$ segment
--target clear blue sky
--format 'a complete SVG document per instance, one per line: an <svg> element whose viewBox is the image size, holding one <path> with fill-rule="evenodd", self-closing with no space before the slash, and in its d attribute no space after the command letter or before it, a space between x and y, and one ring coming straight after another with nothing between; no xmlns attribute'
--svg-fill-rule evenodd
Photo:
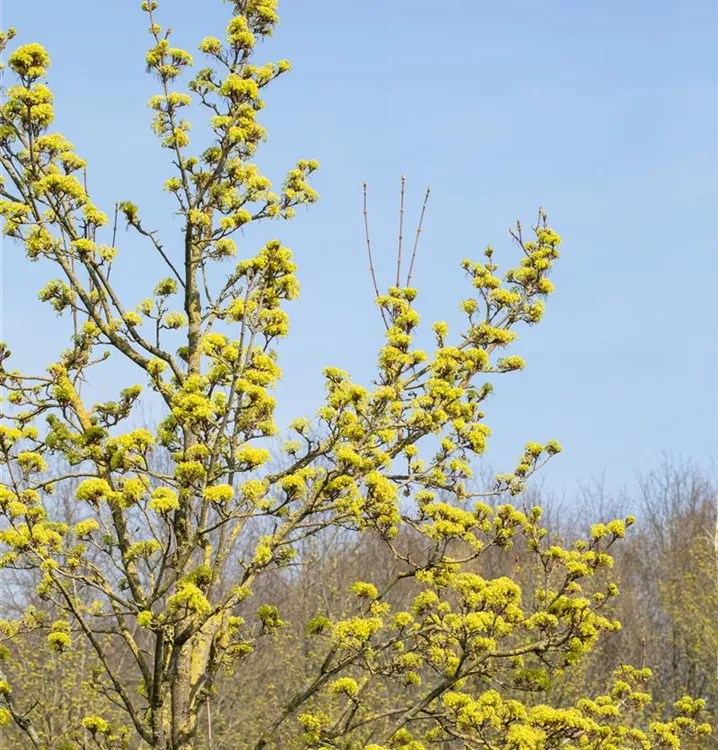
<svg viewBox="0 0 718 750"><path fill-rule="evenodd" d="M260 241L278 235L296 251L304 296L293 308L293 332L282 348L281 420L314 413L321 400L321 369L326 363L345 367L360 381L369 381L382 334L366 267L361 208L361 182L369 181L374 242L382 277L389 281L395 242L399 177L408 176L409 222L415 221L425 184L432 193L415 281L420 290L418 308L425 320L460 321L456 306L469 290L458 263L490 244L515 259L506 230L518 217L528 224L541 204L564 239L563 257L553 279L557 288L543 325L522 332L516 351L528 360L526 371L500 379L486 416L495 433L488 459L498 471L510 468L526 440L559 439L566 451L545 471L548 485L570 492L576 481L605 473L610 484L622 484L659 463L664 452L710 466L718 445L717 210L716 4L713 0L605 2L600 3L463 0L444 4L425 0L284 0L280 30L259 57L291 59L295 71L272 87L263 120L271 136L258 161L277 182L298 157L317 158L323 167L315 182L323 200L290 224L270 225L245 240L244 251L252 254ZM116 199L133 199L170 248L179 226L159 188L171 171L150 130L146 102L157 87L144 73L143 56L149 40L139 3L125 0L3 0L3 26L17 26L20 42L43 42L53 57L51 84L57 99L58 127L89 161L92 195L109 212ZM33 299L52 271L28 264L16 246L4 241L3 334L22 364L39 370L57 356L67 324ZM160 3L158 22L172 26L176 43L193 49L204 35L221 33L229 8L218 0L166 0ZM149 248L122 232L119 277L138 300L152 287L154 267ZM107 398L129 382L117 368L98 386Z"/></svg>

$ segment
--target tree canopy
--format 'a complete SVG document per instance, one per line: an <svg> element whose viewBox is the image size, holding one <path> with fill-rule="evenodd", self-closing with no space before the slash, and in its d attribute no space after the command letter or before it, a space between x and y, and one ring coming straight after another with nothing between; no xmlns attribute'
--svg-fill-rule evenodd
<svg viewBox="0 0 718 750"><path fill-rule="evenodd" d="M336 366L324 369L326 397L314 420L298 417L283 431L274 422L279 343L289 332L288 304L300 294L293 254L277 238L247 249L242 228L291 219L296 209L319 199L309 180L318 163L300 159L276 190L252 161L266 134L259 120L265 88L291 68L287 61L257 63L257 47L278 23L276 0L234 0L223 38L207 37L200 42L201 66L159 24L157 2L142 3L151 34L146 67L157 83L152 127L172 164L164 189L174 197L183 229L172 241L154 232L151 211L120 199L111 218L94 203L85 178L90 169L69 140L53 130L53 96L47 82L51 58L39 43L16 46L7 57L10 78L0 116L1 212L5 234L23 246L28 258L57 274L40 292L40 298L73 323L68 347L39 375L11 370L11 353L3 344L0 376L5 394L0 439L3 569L28 595L23 613L0 624L4 660L22 659L21 638L41 632L49 648L71 664L79 655L91 659L75 729L55 738L34 723L31 696L16 690L7 673L0 683L0 723L16 725L35 748L155 748L181 750L197 747L198 720L237 674L253 669L254 692L263 690L262 650L288 626L274 584L314 565L316 541L332 535L378 545L392 565L355 578L342 592L341 609L318 605L301 625L312 653L304 674L288 674L287 699L243 732L248 746L259 750L291 743L296 747L419 750L436 745L481 750L679 748L681 737L703 738L711 729L699 718L705 701L681 695L664 720L644 720L649 669L620 665L611 684L578 697L567 707L531 699L585 659L601 637L621 628L610 609L619 589L611 575L612 550L634 518L599 523L573 544L556 543L525 494L527 480L562 448L553 440L527 443L515 466L480 488L471 471L491 435L483 409L497 376L523 369L523 359L509 350L520 327L540 323L561 241L541 209L530 231L519 224L511 231L516 258L501 273L494 249L462 264L469 286L460 302L465 326L452 334L445 322L434 322L432 351L416 346L419 318L409 265L399 249L395 285L375 290L385 329L373 383L362 385ZM115 286L111 271L124 260L118 223L139 236L167 267L147 300ZM108 360L130 363L137 376L110 401L88 404L81 385L99 377ZM135 426L144 388L156 394L164 412L156 426ZM190 137L190 116L206 118L210 140L196 146ZM501 575L488 575L487 559L509 561ZM521 577L511 548L526 550ZM16 35L11 29L0 38L4 48Z"/></svg>

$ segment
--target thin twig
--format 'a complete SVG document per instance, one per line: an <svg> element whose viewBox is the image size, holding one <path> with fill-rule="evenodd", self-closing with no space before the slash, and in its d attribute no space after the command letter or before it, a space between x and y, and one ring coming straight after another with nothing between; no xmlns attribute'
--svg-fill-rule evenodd
<svg viewBox="0 0 718 750"><path fill-rule="evenodd" d="M185 288L185 281L171 261L165 252L162 245L156 238L156 231L148 231L141 227L139 220L131 225L142 235L150 239L157 250L180 283L183 288Z"/></svg>
<svg viewBox="0 0 718 750"><path fill-rule="evenodd" d="M405 186L405 176L402 174L401 181L400 210L399 223L398 251L397 262L396 286L400 288L401 278L402 246L403 242L403 228L404 208Z"/></svg>
<svg viewBox="0 0 718 750"><path fill-rule="evenodd" d="M114 214L113 229L111 247L116 249L116 242L118 222L119 208L119 202L115 202ZM108 266L107 275L108 281L112 271L112 267L111 262Z"/></svg>
<svg viewBox="0 0 718 750"><path fill-rule="evenodd" d="M79 333L78 314L78 309L76 305L76 293L73 289L71 293L72 309L73 325L74 337L76 341ZM75 260L74 256L71 256L71 267L74 274L75 271Z"/></svg>
<svg viewBox="0 0 718 750"><path fill-rule="evenodd" d="M423 223L425 212L430 194L430 188L427 187L418 225L409 269L407 279L407 287L411 287L411 279L418 247L420 236L423 230Z"/></svg>
<svg viewBox="0 0 718 750"><path fill-rule="evenodd" d="M370 271L377 300L380 295L375 269L373 263L373 258L372 254L368 219L367 202L367 185L365 181L363 184L363 210L368 256ZM389 326L386 318L384 308L380 307L381 315L385 326L388 330Z"/></svg>
<svg viewBox="0 0 718 750"><path fill-rule="evenodd" d="M119 206L119 202L115 202L114 219L113 227L112 244L113 249L116 245L116 241L118 222Z"/></svg>

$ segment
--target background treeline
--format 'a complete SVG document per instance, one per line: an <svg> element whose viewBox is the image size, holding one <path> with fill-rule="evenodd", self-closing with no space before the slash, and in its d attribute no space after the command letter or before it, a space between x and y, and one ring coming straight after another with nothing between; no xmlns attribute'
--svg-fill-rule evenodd
<svg viewBox="0 0 718 750"><path fill-rule="evenodd" d="M612 549L615 559L613 574L620 587L620 596L612 601L612 614L623 623L622 631L604 637L591 655L543 692L520 696L525 701L569 706L581 697L603 693L613 670L621 664L651 667L655 676L651 684L654 700L645 720L660 719L676 699L685 694L708 701L708 721L718 726L718 531L716 482L707 474L688 464L667 463L639 481L636 491L612 497L599 483L582 490L581 497L561 502L537 489L524 501L544 508L544 523L556 540L566 542L582 535L590 524L634 513L638 519L625 540ZM262 639L259 647L215 685L211 711L202 717L202 735L197 748L232 750L253 747L260 727L268 722L322 660L326 643L307 631L306 624L318 616L339 620L348 614L347 588L358 579L381 584L398 566L381 541L335 529L313 539L291 566L267 579L254 598L275 603L286 626ZM32 715L35 726L46 735L53 750L69 748L68 739L88 713L120 718L120 713L100 692L97 665L91 654L79 648L59 655L48 647L45 633L38 631L13 640L4 668L20 705ZM527 551L515 547L509 552L494 551L482 557L476 571L487 578L509 574L528 592L540 582ZM7 574L3 582L3 617L18 617L35 596L21 580L13 580ZM1 728L0 745L7 750L28 747L28 740L11 726ZM287 720L275 745L287 749L300 746L298 724ZM377 690L373 699L379 707L392 707L392 692ZM718 734L714 734L689 750L718 749ZM73 502L66 501L67 521L73 521ZM400 595L409 607L412 592L407 587ZM419 541L407 537L400 542L408 549Z"/></svg>

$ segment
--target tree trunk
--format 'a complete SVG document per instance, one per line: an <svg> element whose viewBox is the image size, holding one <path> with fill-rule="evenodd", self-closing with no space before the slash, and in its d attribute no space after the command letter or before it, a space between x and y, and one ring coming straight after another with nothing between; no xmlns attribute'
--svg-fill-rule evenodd
<svg viewBox="0 0 718 750"><path fill-rule="evenodd" d="M202 689L209 675L213 641L221 621L218 616L207 621L201 630L177 648L173 655L170 671L172 750L194 750L195 746L199 713L205 697Z"/></svg>
<svg viewBox="0 0 718 750"><path fill-rule="evenodd" d="M197 711L192 698L192 662L193 638L182 645L174 656L170 676L171 703L172 709L171 717L172 725L172 750L193 750L197 726Z"/></svg>

